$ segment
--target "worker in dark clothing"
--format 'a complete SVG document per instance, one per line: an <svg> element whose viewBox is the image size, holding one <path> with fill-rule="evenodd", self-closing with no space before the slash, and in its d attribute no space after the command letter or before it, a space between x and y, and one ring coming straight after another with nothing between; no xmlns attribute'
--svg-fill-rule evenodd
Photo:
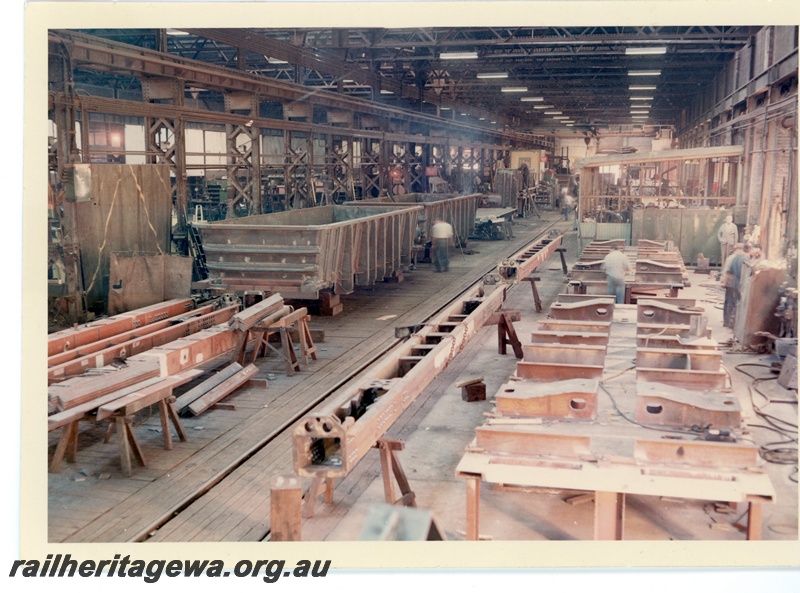
<svg viewBox="0 0 800 593"><path fill-rule="evenodd" d="M749 260L751 248L749 244L745 244L737 243L732 254L725 261L722 278L722 282L725 289L725 293L723 311L723 326L729 328L733 329L735 323L737 306L740 298L740 284L742 276L743 266L744 261Z"/></svg>

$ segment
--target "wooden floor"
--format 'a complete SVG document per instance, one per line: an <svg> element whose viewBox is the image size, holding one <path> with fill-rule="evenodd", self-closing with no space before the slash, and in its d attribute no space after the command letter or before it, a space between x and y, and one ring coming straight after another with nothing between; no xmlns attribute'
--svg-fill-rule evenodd
<svg viewBox="0 0 800 593"><path fill-rule="evenodd" d="M82 425L76 464L66 464L60 473L48 475L48 540L54 542L187 541L259 541L267 537L269 526L269 481L272 475L292 472L289 432L296 420L349 380L395 342L394 327L419 324L496 266L501 259L517 251L553 224L563 230L570 226L553 213L545 213L543 219L521 220L515 223L513 241L469 242L469 252L453 254L449 273L435 274L428 263L406 273L403 283L380 283L343 297L345 312L332 318L314 317L310 327L325 330L325 341L317 344L319 358L293 377L287 377L281 362L272 356L259 361L259 377L270 377L269 388L245 388L230 399L236 410L212 410L198 417L183 420L189 439L166 452L161 445L160 423L158 417L142 418L135 429L144 451L148 467L136 467L130 479L122 476L114 437L104 444L105 428ZM354 475L337 488L337 493L362 491L378 470L374 462L364 460ZM51 434L49 442L51 456L57 435ZM425 407L420 399L418 413Z"/></svg>

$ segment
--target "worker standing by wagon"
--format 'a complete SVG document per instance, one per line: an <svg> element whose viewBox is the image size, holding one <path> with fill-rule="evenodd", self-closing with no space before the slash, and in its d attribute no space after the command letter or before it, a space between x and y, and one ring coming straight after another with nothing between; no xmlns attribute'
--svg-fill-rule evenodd
<svg viewBox="0 0 800 593"><path fill-rule="evenodd" d="M440 219L435 221L431 229L431 234L433 242L433 257L436 272L447 272L449 267L448 251L453 235L453 227L445 221Z"/></svg>

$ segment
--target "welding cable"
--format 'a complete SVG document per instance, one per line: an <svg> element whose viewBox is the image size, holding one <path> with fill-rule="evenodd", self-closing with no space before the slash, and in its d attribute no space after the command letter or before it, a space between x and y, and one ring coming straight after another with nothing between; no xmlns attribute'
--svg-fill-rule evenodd
<svg viewBox="0 0 800 593"><path fill-rule="evenodd" d="M630 423L646 429L662 432L673 433L690 436L699 436L699 431L684 431L666 428L662 426L657 426L640 423L630 418L622 412L615 399L608 389L605 386L602 381L598 384L608 396L610 399L614 408L619 415ZM700 430L703 430L700 426Z"/></svg>
<svg viewBox="0 0 800 593"><path fill-rule="evenodd" d="M634 364L633 366L629 367L618 373L608 378L603 379L603 382L611 381L611 380L615 379L624 374L636 368Z"/></svg>

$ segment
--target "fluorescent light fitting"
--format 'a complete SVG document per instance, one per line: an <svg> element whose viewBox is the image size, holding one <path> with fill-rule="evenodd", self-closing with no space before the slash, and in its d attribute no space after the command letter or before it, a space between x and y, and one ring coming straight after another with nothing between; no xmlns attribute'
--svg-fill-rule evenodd
<svg viewBox="0 0 800 593"><path fill-rule="evenodd" d="M520 100L523 102L543 102L545 98L541 97L522 97Z"/></svg>
<svg viewBox="0 0 800 593"><path fill-rule="evenodd" d="M562 111L545 111L544 114L547 115L562 115Z"/></svg>
<svg viewBox="0 0 800 593"><path fill-rule="evenodd" d="M479 120L481 121L485 121L486 118L484 117L480 117Z"/></svg>
<svg viewBox="0 0 800 593"><path fill-rule="evenodd" d="M558 120L564 120L569 119L569 116L566 116L563 115L559 116L553 116L553 119Z"/></svg>
<svg viewBox="0 0 800 593"><path fill-rule="evenodd" d="M491 124L497 124L497 121L490 121Z"/></svg>
<svg viewBox="0 0 800 593"><path fill-rule="evenodd" d="M501 92L509 93L520 92L526 92L528 91L528 87L501 87Z"/></svg>
<svg viewBox="0 0 800 593"><path fill-rule="evenodd" d="M389 94L394 94L394 92L389 90L384 89L380 89L380 94L391 95Z"/></svg>
<svg viewBox="0 0 800 593"><path fill-rule="evenodd" d="M628 90L635 91L656 90L657 87L654 85L630 85Z"/></svg>
<svg viewBox="0 0 800 593"><path fill-rule="evenodd" d="M479 79L503 79L508 78L508 72L486 72L484 73L479 73L475 76Z"/></svg>
<svg viewBox="0 0 800 593"><path fill-rule="evenodd" d="M649 114L649 111L647 110L631 110L630 114L631 113L633 115L645 114Z"/></svg>
<svg viewBox="0 0 800 593"><path fill-rule="evenodd" d="M650 104L632 104L631 107L633 109L641 109L650 108L653 106Z"/></svg>
<svg viewBox="0 0 800 593"><path fill-rule="evenodd" d="M652 55L665 54L668 48L664 46L654 46L652 47L630 47L625 49L625 55Z"/></svg>
<svg viewBox="0 0 800 593"><path fill-rule="evenodd" d="M628 73L629 76L660 76L662 71L658 70L629 70Z"/></svg>
<svg viewBox="0 0 800 593"><path fill-rule="evenodd" d="M441 112L442 111L447 111L452 109L449 107L440 107Z"/></svg>
<svg viewBox="0 0 800 593"><path fill-rule="evenodd" d="M651 96L640 96L638 97L630 97L631 101L647 101L652 100L655 98Z"/></svg>
<svg viewBox="0 0 800 593"><path fill-rule="evenodd" d="M439 58L442 59L478 59L478 53L473 51L474 52L444 52L440 53Z"/></svg>
<svg viewBox="0 0 800 593"><path fill-rule="evenodd" d="M567 127L573 127L574 125L574 123L568 123L564 122Z"/></svg>
<svg viewBox="0 0 800 593"><path fill-rule="evenodd" d="M554 105L535 105L534 108L535 109L539 110L542 109L550 109L554 108Z"/></svg>
<svg viewBox="0 0 800 593"><path fill-rule="evenodd" d="M648 116L632 116L632 119L648 119Z"/></svg>
<svg viewBox="0 0 800 593"><path fill-rule="evenodd" d="M177 29L166 29L166 34L172 36L188 36L189 34L190 33Z"/></svg>
<svg viewBox="0 0 800 593"><path fill-rule="evenodd" d="M289 62L284 60L276 59L278 58L267 57L267 59L268 63L273 64L288 64Z"/></svg>
<svg viewBox="0 0 800 593"><path fill-rule="evenodd" d="M465 112L461 112L460 115L465 116L468 114Z"/></svg>

